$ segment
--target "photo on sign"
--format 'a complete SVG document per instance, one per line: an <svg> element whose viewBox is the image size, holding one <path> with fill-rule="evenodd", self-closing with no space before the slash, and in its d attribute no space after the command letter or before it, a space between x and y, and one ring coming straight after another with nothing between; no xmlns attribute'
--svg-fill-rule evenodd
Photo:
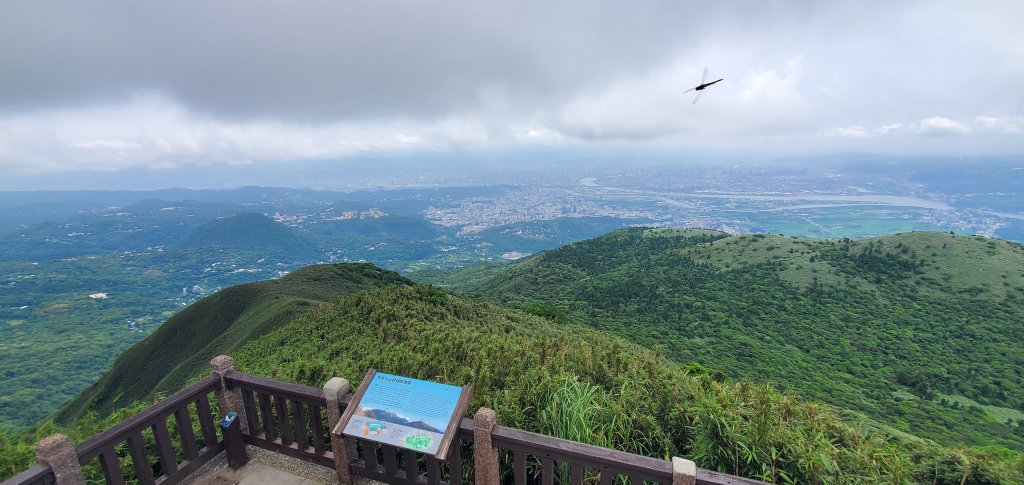
<svg viewBox="0 0 1024 485"><path fill-rule="evenodd" d="M410 378L380 373L375 373L344 429L344 434L367 439L429 454L436 453L454 413L462 388Z"/></svg>

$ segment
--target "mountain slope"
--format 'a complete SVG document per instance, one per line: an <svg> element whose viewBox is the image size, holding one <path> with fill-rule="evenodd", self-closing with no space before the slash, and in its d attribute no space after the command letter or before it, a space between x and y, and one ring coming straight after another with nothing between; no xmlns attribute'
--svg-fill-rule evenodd
<svg viewBox="0 0 1024 485"><path fill-rule="evenodd" d="M386 288L352 295L308 313L254 341L234 354L240 370L318 387L334 375L358 383L369 369L475 388L470 410L482 405L496 409L501 424L661 458L672 455L690 457L702 467L774 481L804 483L959 483L965 476L969 483L1011 483L1020 476L1020 454L986 455L977 451L944 449L920 440L899 443L843 425L829 410L748 382L718 382L700 366L683 366L629 342L586 327L560 324L481 301L469 301L425 286Z"/></svg>
<svg viewBox="0 0 1024 485"><path fill-rule="evenodd" d="M1024 250L1019 244L939 233L910 233L865 240L809 240L763 235L732 237L719 233L639 228L618 231L541 254L503 270L470 292L514 306L533 308L617 334L647 346L663 348L667 356L679 362L696 362L732 375L766 382L836 406L856 410L898 429L949 443L996 444L1024 450L1024 346L1024 326Z"/></svg>
<svg viewBox="0 0 1024 485"><path fill-rule="evenodd" d="M206 370L210 359L218 354L229 353L314 307L343 295L387 285L403 285L411 283L394 272L385 271L368 264L311 265L277 280L263 281L230 287L199 301L176 314L148 337L121 354L107 374L64 407L59 415L61 421L68 422L89 408L106 412L118 405L142 399L154 392L174 392L190 379Z"/></svg>

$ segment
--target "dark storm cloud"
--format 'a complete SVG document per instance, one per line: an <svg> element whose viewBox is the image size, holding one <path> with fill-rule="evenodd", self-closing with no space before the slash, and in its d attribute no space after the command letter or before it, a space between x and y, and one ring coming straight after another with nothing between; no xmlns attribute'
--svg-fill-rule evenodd
<svg viewBox="0 0 1024 485"><path fill-rule="evenodd" d="M345 119L380 116L433 116L469 109L491 102L537 105L556 101L587 85L596 85L629 72L648 70L701 33L684 2L613 4L601 2L463 2L419 1L348 2L328 1L271 2L263 1L81 2L23 1L0 5L0 62L6 74L0 80L0 110L25 110L41 106L93 103L135 92L159 93L177 100L190 109L231 117L254 116Z"/></svg>

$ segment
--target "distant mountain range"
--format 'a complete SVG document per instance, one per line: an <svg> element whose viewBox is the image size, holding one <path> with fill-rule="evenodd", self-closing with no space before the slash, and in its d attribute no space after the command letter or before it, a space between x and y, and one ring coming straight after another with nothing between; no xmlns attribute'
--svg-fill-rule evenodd
<svg viewBox="0 0 1024 485"><path fill-rule="evenodd" d="M363 408L362 413L363 416L370 418L423 430L443 434L444 430L439 430L421 420L411 421L407 418L401 415L391 411L383 409Z"/></svg>

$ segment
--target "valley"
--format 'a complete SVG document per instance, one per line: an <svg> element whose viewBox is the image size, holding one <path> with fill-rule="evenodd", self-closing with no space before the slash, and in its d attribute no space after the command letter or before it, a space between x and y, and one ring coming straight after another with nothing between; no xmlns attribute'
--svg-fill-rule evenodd
<svg viewBox="0 0 1024 485"><path fill-rule="evenodd" d="M973 192L973 179L927 179L928 168L952 161L887 163L870 168L847 161L812 168L791 166L723 168L640 166L625 171L594 166L584 178L578 173L548 176L543 184L531 176L521 176L516 183L459 187L397 187L347 192L259 187L230 190L171 189L151 192L104 192L0 193L0 337L0 385L9 390L0 400L0 424L18 429L43 419L104 374L120 353L152 333L178 311L228 286L281 277L310 264L360 260L459 292L486 295L518 308L529 300L556 310L569 321L589 324L649 346L661 346L675 361L694 361L734 376L768 381L802 395L858 411L870 426L927 433L916 427L929 412L947 415L972 429L991 426L985 433L964 432L965 442L982 443L992 439L1015 448L1016 405L993 397L993 393L1014 393L990 381L997 391L937 386L944 374L871 384L872 369L847 369L823 385L817 378L789 380L786 373L824 375L801 346L783 374L768 372L758 359L774 360L772 353L748 354L766 344L788 345L774 336L760 344L750 341L750 328L724 336L692 335L692 346L655 337L653 332L687 312L703 315L698 321L713 322L734 306L749 307L750 302L713 303L711 296L692 295L695 301L675 308L661 282L650 288L645 305L655 313L637 318L612 307L577 308L564 302L598 297L599 293L567 293L559 287L496 292L495 275L528 256L627 227L703 227L718 230L715 236L772 233L772 243L746 238L753 250L726 245L704 253L695 248L686 257L731 274L765 265L788 265L770 277L799 291L862 292L879 284L809 254L822 251L815 237L835 240L925 230L1017 238L1023 221L1014 218L1020 194L1016 179L1002 179L999 198ZM930 295L936 289L954 294L1015 296L1016 281L987 277L975 282L957 268L881 285L885 290ZM828 320L827 310L857 312L829 304L802 317L809 321ZM771 312L784 297L776 295L759 302L753 312ZM967 419L951 403L971 401L966 410L987 410ZM986 161L992 170L1011 170L1018 161ZM899 300L891 309L899 314L918 304ZM844 401L864 388L878 388L867 396ZM637 249L628 244L605 250L615 253ZM969 311L1017 312L990 306ZM927 260L933 249L917 248L919 256ZM677 260L644 263L672 267ZM626 294L612 288L609 302ZM849 345L834 350L849 357ZM889 377L899 369L882 365ZM1005 385L1014 379L992 377ZM879 170L887 176L866 178Z"/></svg>

